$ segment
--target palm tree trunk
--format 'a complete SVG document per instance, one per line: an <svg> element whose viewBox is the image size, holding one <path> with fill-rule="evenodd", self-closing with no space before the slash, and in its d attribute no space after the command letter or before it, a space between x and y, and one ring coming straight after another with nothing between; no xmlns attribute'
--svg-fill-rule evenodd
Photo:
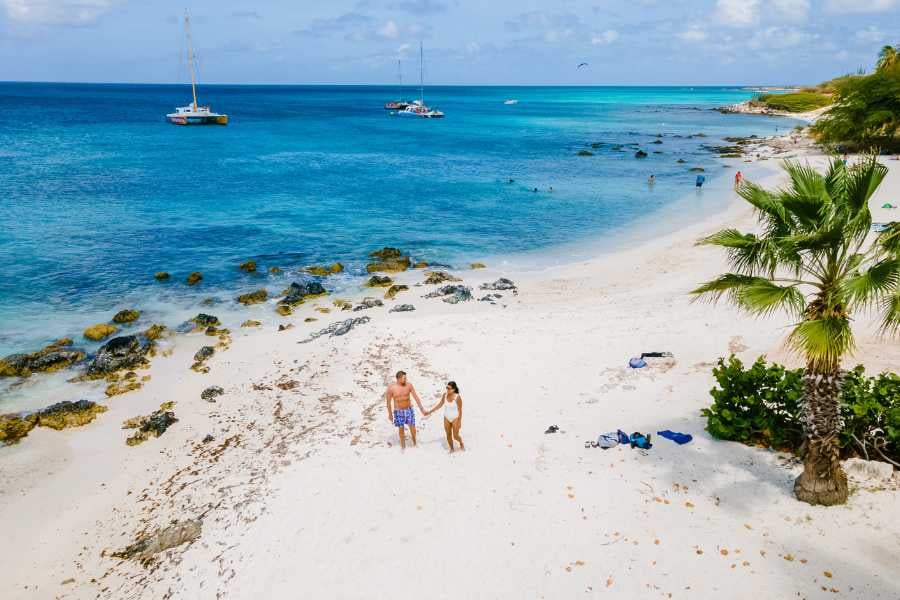
<svg viewBox="0 0 900 600"><path fill-rule="evenodd" d="M840 431L839 402L843 379L843 375L838 368L824 370L809 364L804 374L804 395L801 415L806 441L806 453L804 459L804 471L795 481L794 492L797 499L811 504L828 506L845 503L849 494L846 474L840 466L838 436Z"/></svg>

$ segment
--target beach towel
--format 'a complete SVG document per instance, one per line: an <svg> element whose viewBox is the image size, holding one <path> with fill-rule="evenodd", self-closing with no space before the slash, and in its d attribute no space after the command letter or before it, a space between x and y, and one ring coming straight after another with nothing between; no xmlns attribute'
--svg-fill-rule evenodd
<svg viewBox="0 0 900 600"><path fill-rule="evenodd" d="M596 445L605 450L615 447L619 444L619 438L617 432L610 432L599 435L596 442Z"/></svg>
<svg viewBox="0 0 900 600"><path fill-rule="evenodd" d="M674 432L670 430L663 430L656 433L662 437L670 440L675 442L680 445L687 443L692 441L692 435L678 432Z"/></svg>

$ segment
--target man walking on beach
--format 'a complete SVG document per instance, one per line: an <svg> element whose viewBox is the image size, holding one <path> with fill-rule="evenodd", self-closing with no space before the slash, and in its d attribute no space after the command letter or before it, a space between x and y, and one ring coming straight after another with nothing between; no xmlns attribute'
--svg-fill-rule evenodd
<svg viewBox="0 0 900 600"><path fill-rule="evenodd" d="M410 394L414 398L420 411L424 414L425 410L413 385L407 381L406 372L398 371L395 376L396 381L388 386L385 394L388 419L398 430L401 449L405 449L406 445L404 426L408 427L413 447L416 443L415 414L410 402Z"/></svg>

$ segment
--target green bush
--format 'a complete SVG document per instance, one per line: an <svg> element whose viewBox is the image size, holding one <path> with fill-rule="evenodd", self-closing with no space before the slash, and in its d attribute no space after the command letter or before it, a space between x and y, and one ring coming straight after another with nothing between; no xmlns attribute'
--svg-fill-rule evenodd
<svg viewBox="0 0 900 600"><path fill-rule="evenodd" d="M713 404L701 412L707 419L707 430L716 438L796 452L801 449L803 438L799 415L803 390L802 369L788 369L778 364L767 364L762 356L747 370L738 358L731 356L727 362L721 358L713 372L718 385L711 390ZM843 422L840 444L843 456L867 456L871 459L887 458L900 463L900 376L892 373L883 373L875 377L867 377L861 365L846 373L841 396L841 414Z"/></svg>
<svg viewBox="0 0 900 600"><path fill-rule="evenodd" d="M816 92L809 92L804 91L779 94L763 94L757 97L757 101L769 108L794 113L805 112L828 106L832 101L829 95Z"/></svg>

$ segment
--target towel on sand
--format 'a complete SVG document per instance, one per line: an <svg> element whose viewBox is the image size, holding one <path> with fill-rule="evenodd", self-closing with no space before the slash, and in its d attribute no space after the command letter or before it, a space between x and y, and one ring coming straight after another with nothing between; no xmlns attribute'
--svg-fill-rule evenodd
<svg viewBox="0 0 900 600"><path fill-rule="evenodd" d="M678 432L674 432L670 430L664 430L662 431L658 431L657 434L662 437L670 440L675 442L680 445L690 442L692 439L692 435Z"/></svg>

